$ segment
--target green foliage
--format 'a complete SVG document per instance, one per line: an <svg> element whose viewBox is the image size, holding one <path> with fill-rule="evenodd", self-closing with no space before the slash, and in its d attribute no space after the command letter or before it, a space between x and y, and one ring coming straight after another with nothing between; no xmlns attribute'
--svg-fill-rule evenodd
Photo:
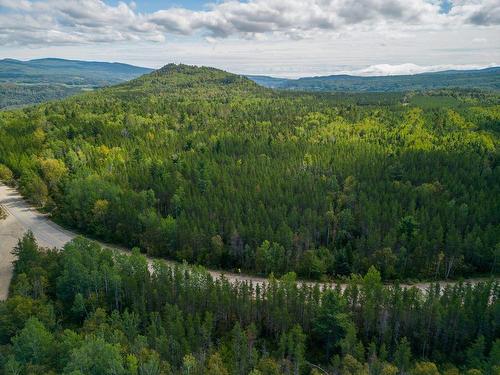
<svg viewBox="0 0 500 375"><path fill-rule="evenodd" d="M72 351L70 359L64 371L65 374L73 374L77 371L78 373L91 375L112 374L121 375L126 373L123 364L123 359L120 352L120 346L111 344L100 338L88 337L80 347Z"/></svg>
<svg viewBox="0 0 500 375"><path fill-rule="evenodd" d="M15 295L6 301L0 304L0 342L4 344L8 343L9 339L19 332L25 325L29 318L35 316L47 327L51 329L55 327L55 316L53 306L50 304L38 299L34 299L18 295Z"/></svg>
<svg viewBox="0 0 500 375"><path fill-rule="evenodd" d="M284 273L285 267L285 249L279 244L274 242L272 243L266 240L257 248L255 257L256 259L256 269L261 270L267 275L271 273L280 274Z"/></svg>
<svg viewBox="0 0 500 375"><path fill-rule="evenodd" d="M21 364L29 364L42 365L50 362L49 361L54 347L52 335L37 318L29 318L24 327L15 337L12 338L13 347L13 351L16 358Z"/></svg>
<svg viewBox="0 0 500 375"><path fill-rule="evenodd" d="M321 303L318 314L313 324L313 330L319 341L324 345L325 349L326 360L329 360L333 350L336 346L340 344L340 340L345 336L350 327L351 322L346 312L344 301L339 294L331 290L327 290L322 297Z"/></svg>
<svg viewBox="0 0 500 375"><path fill-rule="evenodd" d="M205 374L208 375L227 375L229 374L227 370L224 365L223 361L218 353L214 353L214 354L210 356Z"/></svg>
<svg viewBox="0 0 500 375"><path fill-rule="evenodd" d="M21 239L19 239L17 244L12 251L12 254L17 258L14 262L14 270L17 275L24 274L28 273L36 265L39 260L39 255L38 246L35 238L32 232L28 231Z"/></svg>
<svg viewBox="0 0 500 375"><path fill-rule="evenodd" d="M12 184L14 181L14 176L12 171L6 166L2 164L0 164L0 181L4 182L6 184Z"/></svg>
<svg viewBox="0 0 500 375"><path fill-rule="evenodd" d="M479 369L484 368L486 363L485 348L485 341L483 336L479 336L473 344L467 351L467 364L472 368Z"/></svg>
<svg viewBox="0 0 500 375"><path fill-rule="evenodd" d="M261 274L295 272L303 277L317 279L367 272L372 264L379 268L384 279L417 278L444 278L499 271L495 247L499 242L499 203L491 198L499 195L498 141L500 113L497 94L468 91L447 91L425 94L427 103L441 98L451 98L459 104L445 108L404 102L410 97L398 94L335 95L274 92L258 86L244 78L215 69L171 64L153 73L121 85L19 111L0 113L0 162L19 177L20 190L38 206L44 206L61 223L104 240L139 247L148 254L229 269L242 269Z"/></svg>
<svg viewBox="0 0 500 375"><path fill-rule="evenodd" d="M409 371L411 364L411 351L410 344L404 336L398 345L394 355L394 360L396 365L403 371Z"/></svg>
<svg viewBox="0 0 500 375"><path fill-rule="evenodd" d="M305 343L306 339L306 335L304 334L300 325L296 325L287 333L283 333L280 339L280 350L282 357L286 358L288 366L293 374L297 375L301 373L301 368L303 368L305 363L305 351L306 347Z"/></svg>
<svg viewBox="0 0 500 375"><path fill-rule="evenodd" d="M33 172L25 174L21 177L20 182L21 192L28 197L33 204L38 207L42 207L48 203L48 187L39 175Z"/></svg>
<svg viewBox="0 0 500 375"><path fill-rule="evenodd" d="M85 89L90 89L86 86L69 86L62 84L39 84L7 83L0 82L0 109L10 109L44 102L49 100L60 99L73 95Z"/></svg>
<svg viewBox="0 0 500 375"><path fill-rule="evenodd" d="M492 374L497 371L500 346L498 327L498 282L481 283L475 286L459 284L442 289L434 284L427 293L414 288L403 289L397 286L382 287L380 274L373 267L363 278L353 275L345 289L320 289L316 286L296 283L296 274L287 274L280 279L270 278L267 284L255 286L245 283L232 284L223 279L215 280L203 269L157 262L149 268L145 258L136 251L129 255L114 253L82 238L76 238L58 252L40 249L29 233L16 246L17 259L10 297L0 303L0 372L8 374L123 374L154 375L187 374L194 375L211 374L305 375L310 371L347 374L437 374L437 365ZM34 293L41 273L40 268L44 271L44 292Z"/></svg>
<svg viewBox="0 0 500 375"><path fill-rule="evenodd" d="M440 375L440 373L437 368L435 364L431 362L418 362L412 372L412 375Z"/></svg>

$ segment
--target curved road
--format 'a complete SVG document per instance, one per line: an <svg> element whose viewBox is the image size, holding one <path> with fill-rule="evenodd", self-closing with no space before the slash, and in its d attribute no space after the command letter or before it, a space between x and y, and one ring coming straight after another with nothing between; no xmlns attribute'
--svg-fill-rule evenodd
<svg viewBox="0 0 500 375"><path fill-rule="evenodd" d="M30 206L15 189L6 186L0 183L0 204L7 214L7 218L0 221L0 300L7 299L9 286L12 275L12 262L14 258L11 253L19 238L28 230L32 231L39 244L43 247L54 248L62 248L64 244L78 235L67 230L54 223L45 215L37 211ZM266 282L266 279L247 275L210 270L209 273L215 278L220 278L222 275L231 282L251 282L255 284L262 284ZM430 284L425 282L412 285L420 289L425 290ZM121 252L126 252L125 249L105 244L101 245L115 249ZM472 279L468 282L477 283L480 279ZM150 266L154 259L148 258ZM448 284L454 282L442 282L442 285ZM307 284L314 284L314 282L301 282ZM165 262L174 263L170 261L164 260ZM411 285L403 285L408 287Z"/></svg>
<svg viewBox="0 0 500 375"><path fill-rule="evenodd" d="M33 232L39 244L45 247L54 247L61 248L67 242L74 238L75 234L65 230L49 220L43 214L39 213L28 205L16 190L0 184L0 204L7 214L7 219L0 221L0 300L6 299L12 273L12 262L14 258L11 253L19 238L29 229Z"/></svg>
<svg viewBox="0 0 500 375"><path fill-rule="evenodd" d="M8 295L8 291L13 269L12 264L14 258L11 253L12 250L24 233L28 230L32 231L40 246L50 248L62 248L64 244L76 237L76 233L69 231L54 223L45 215L32 208L15 189L0 183L0 206L7 212L7 218L4 220L0 220L0 300L6 299ZM232 282L239 282L251 281L255 283L263 283L267 280L263 278L209 270L209 273L215 278L221 277L222 275ZM102 243L100 245L126 253L126 249ZM148 258L149 265L152 265L154 259ZM166 262L172 264L173 262L161 259Z"/></svg>

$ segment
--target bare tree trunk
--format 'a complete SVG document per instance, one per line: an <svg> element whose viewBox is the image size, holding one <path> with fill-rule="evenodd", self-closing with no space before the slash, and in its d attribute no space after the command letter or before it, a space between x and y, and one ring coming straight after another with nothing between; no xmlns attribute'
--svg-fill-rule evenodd
<svg viewBox="0 0 500 375"><path fill-rule="evenodd" d="M455 257L453 256L448 263L447 271L446 272L445 279L449 279L448 278L451 272L453 265Z"/></svg>

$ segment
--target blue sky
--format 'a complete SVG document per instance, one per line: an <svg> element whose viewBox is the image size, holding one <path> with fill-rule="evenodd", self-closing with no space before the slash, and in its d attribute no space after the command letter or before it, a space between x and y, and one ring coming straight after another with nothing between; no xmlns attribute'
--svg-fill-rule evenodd
<svg viewBox="0 0 500 375"><path fill-rule="evenodd" d="M476 68L500 64L500 0L239 0L216 1L144 0L128 1L104 0L0 0L0 58L15 58L24 59L50 57L105 61L117 61L151 67L159 67L171 62L214 66L237 73L296 77L300 76L345 73L368 75L401 74L455 68Z"/></svg>

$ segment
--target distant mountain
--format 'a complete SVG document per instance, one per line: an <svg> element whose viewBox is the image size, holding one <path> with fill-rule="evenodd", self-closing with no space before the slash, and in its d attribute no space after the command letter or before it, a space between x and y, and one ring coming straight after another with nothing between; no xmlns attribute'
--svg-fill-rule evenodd
<svg viewBox="0 0 500 375"><path fill-rule="evenodd" d="M46 58L27 61L22 61L11 59L0 60L0 82L31 83L46 83L50 84L57 83L71 85L86 85L98 87L121 82L132 79L143 74L149 73L153 69L118 63L98 62L88 61L68 60L52 58Z"/></svg>
<svg viewBox="0 0 500 375"><path fill-rule="evenodd" d="M397 92L419 90L427 90L443 88L473 88L500 91L500 66L478 70L455 70L409 75L385 76L366 77L346 75L337 75L310 77L295 79L289 79L255 75L247 75L248 78L265 87L289 90L331 92L335 91L344 92Z"/></svg>
<svg viewBox="0 0 500 375"><path fill-rule="evenodd" d="M79 92L129 81L140 76L151 73L153 69L118 63L71 60L52 58L46 58L27 61L8 59L0 60L0 109L18 107L66 97ZM478 70L456 71L447 71L409 75L365 77L346 75L333 75L292 79L278 78L260 75L251 75L245 76L263 87L287 90L329 92L398 92L447 88L474 88L500 91L500 67ZM170 64L158 71L163 73L170 68L188 75L191 67ZM209 75L221 75L214 69L202 68L196 72L202 71ZM224 80L233 80L236 75L231 78L225 77Z"/></svg>
<svg viewBox="0 0 500 375"><path fill-rule="evenodd" d="M265 87L272 88L282 88L287 84L298 80L282 78L260 75L247 75L245 76L260 85Z"/></svg>
<svg viewBox="0 0 500 375"><path fill-rule="evenodd" d="M50 58L25 61L10 59L0 60L0 108L11 107L33 104L48 100L62 98L81 91L115 84L127 81L152 71L152 69L125 64L116 63L70 60Z"/></svg>

